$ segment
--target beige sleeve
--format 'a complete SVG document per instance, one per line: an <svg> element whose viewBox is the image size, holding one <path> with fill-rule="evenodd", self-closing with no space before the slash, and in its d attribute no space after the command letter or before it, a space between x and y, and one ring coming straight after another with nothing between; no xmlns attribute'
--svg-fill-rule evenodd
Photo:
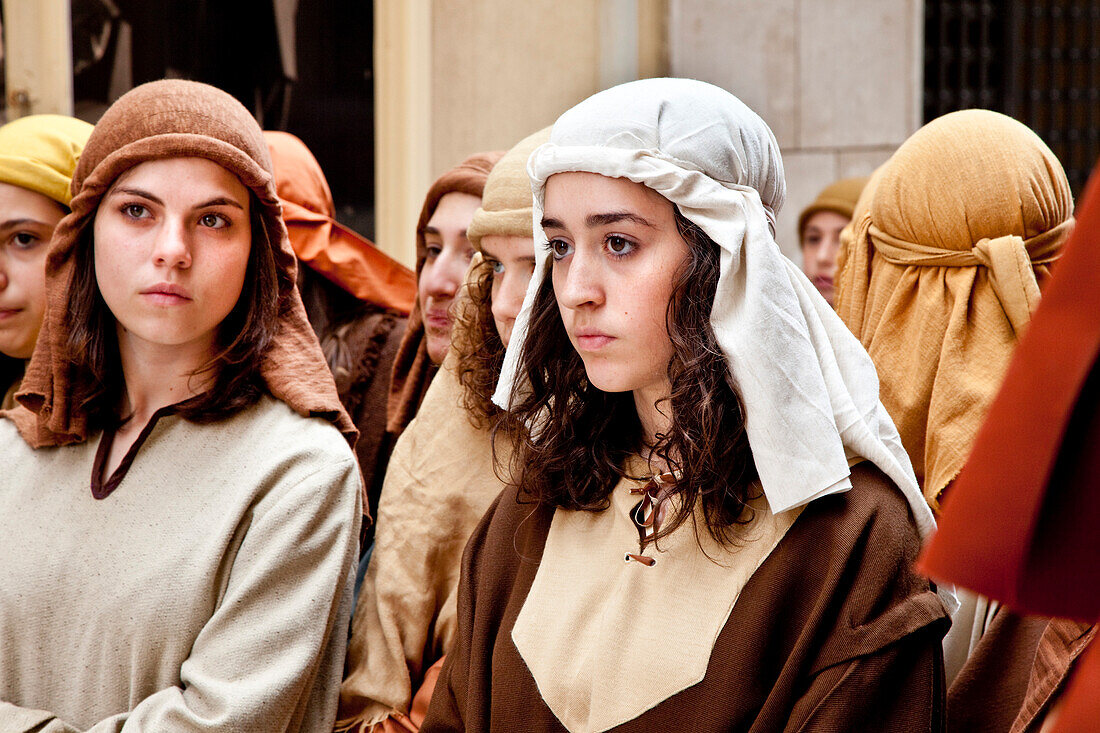
<svg viewBox="0 0 1100 733"><path fill-rule="evenodd" d="M333 460L297 484L273 489L254 509L251 522L231 562L228 581L221 602L199 634L179 673L183 685L163 689L142 700L133 710L96 723L90 732L136 731L210 732L220 731L331 731L335 716L344 651L361 511L358 468L350 456ZM77 731L43 711L32 711L0 703L0 730L22 730L13 721L29 720L26 730L71 733Z"/></svg>
<svg viewBox="0 0 1100 733"><path fill-rule="evenodd" d="M423 492L418 480L410 471L410 454L414 433L407 429L395 447L389 463L379 505L374 549L360 592L353 619L352 636L348 646L347 676L342 685L338 730L378 723L394 712L406 714L412 697L413 675L419 676L437 604L433 575L434 541L430 536L431 508L416 500Z"/></svg>

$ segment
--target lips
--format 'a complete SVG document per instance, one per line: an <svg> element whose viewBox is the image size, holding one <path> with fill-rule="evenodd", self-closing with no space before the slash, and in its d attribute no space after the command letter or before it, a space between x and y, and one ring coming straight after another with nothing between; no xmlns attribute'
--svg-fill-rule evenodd
<svg viewBox="0 0 1100 733"><path fill-rule="evenodd" d="M192 297L189 291L185 288L177 284L164 282L166 283L160 283L140 291L143 296L152 302L161 305L180 305L186 303L191 302Z"/></svg>
<svg viewBox="0 0 1100 733"><path fill-rule="evenodd" d="M812 283L819 289L830 289L834 287L834 283L833 278L826 276L814 276Z"/></svg>
<svg viewBox="0 0 1100 733"><path fill-rule="evenodd" d="M0 321L12 318L19 314L23 309L19 308L0 308Z"/></svg>
<svg viewBox="0 0 1100 733"><path fill-rule="evenodd" d="M614 341L616 338L596 329L579 329L575 335L579 350L592 352L597 351L605 347Z"/></svg>
<svg viewBox="0 0 1100 733"><path fill-rule="evenodd" d="M430 328L438 330L445 330L450 328L450 317L448 311L444 309L434 309L428 311L424 318L425 324Z"/></svg>

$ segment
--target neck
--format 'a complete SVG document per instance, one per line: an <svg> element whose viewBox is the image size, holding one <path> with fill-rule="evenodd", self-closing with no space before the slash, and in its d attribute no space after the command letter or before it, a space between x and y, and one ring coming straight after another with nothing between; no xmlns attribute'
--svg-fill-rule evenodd
<svg viewBox="0 0 1100 733"><path fill-rule="evenodd" d="M658 407L659 400L666 400L670 393L671 387L666 383L635 390L633 396L638 417L642 427L644 444L648 447L656 444L658 434L667 432L671 424L671 417L667 412L669 406L667 401L660 402ZM661 471L665 467L656 467Z"/></svg>
<svg viewBox="0 0 1100 733"><path fill-rule="evenodd" d="M194 374L209 360L214 345L206 342L173 346L159 345L133 339L119 326L118 338L123 375L125 383L124 398L120 414L129 417L129 425L142 428L157 410L198 395L210 385L210 374Z"/></svg>

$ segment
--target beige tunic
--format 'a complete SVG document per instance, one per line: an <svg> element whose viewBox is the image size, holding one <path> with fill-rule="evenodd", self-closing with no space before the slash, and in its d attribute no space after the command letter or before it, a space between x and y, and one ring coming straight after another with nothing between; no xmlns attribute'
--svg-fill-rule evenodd
<svg viewBox="0 0 1100 733"><path fill-rule="evenodd" d="M0 731L328 731L334 721L350 608L350 577L356 556L360 513L359 472L348 444L330 423L295 415L283 402L268 397L224 422L198 426L172 414L158 420L119 486L103 500L94 499L89 486L100 435L76 446L30 450L9 420L0 420L0 559Z"/></svg>

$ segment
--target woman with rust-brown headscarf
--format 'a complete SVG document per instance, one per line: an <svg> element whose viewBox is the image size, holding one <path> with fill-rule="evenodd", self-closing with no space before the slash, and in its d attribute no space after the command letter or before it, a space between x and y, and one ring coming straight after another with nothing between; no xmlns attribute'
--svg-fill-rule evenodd
<svg viewBox="0 0 1100 733"><path fill-rule="evenodd" d="M47 303L44 324L14 408L0 419L0 553L4 558L0 615L6 630L0 677L0 730L169 729L331 731L343 661L361 509L360 479L351 447L356 433L341 403L295 286L296 263L282 222L263 134L246 109L224 92L196 82L173 80L142 85L117 100L95 128L73 175L71 211L54 233L46 268Z"/></svg>
<svg viewBox="0 0 1100 733"><path fill-rule="evenodd" d="M474 251L465 233L477 208L489 173L503 152L487 152L473 155L438 178L430 188L421 211L416 230L418 296L394 365L387 414L387 428L394 436L399 435L415 414L431 380L448 350L453 319L450 308Z"/></svg>
<svg viewBox="0 0 1100 733"><path fill-rule="evenodd" d="M357 603L348 650L347 675L342 685L338 731L414 731L423 721L440 668L454 638L457 615L456 605L462 550L481 516L503 488L493 463L508 449L502 442L496 454L490 432L501 410L490 402L514 320L521 306L535 260L532 227L532 198L526 165L530 153L550 136L548 128L520 141L495 165L485 184L481 206L474 214L467 235L477 253L457 302L451 350L426 393L420 410L398 440L388 468L378 510L378 534Z"/></svg>

